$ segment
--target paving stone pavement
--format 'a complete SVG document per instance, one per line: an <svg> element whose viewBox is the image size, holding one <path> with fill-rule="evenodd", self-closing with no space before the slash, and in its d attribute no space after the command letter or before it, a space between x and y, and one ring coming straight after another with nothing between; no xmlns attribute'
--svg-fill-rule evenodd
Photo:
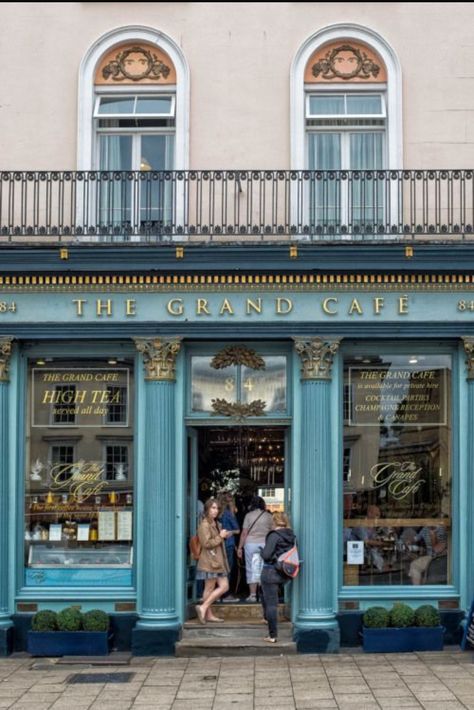
<svg viewBox="0 0 474 710"><path fill-rule="evenodd" d="M342 653L338 655L308 655L265 657L186 658L132 658L128 666L93 667L57 665L54 660L34 659L29 657L0 659L0 709L23 710L206 710L305 710L319 709L362 710L413 710L417 708L436 710L474 709L474 653L453 649L441 653L387 654ZM134 674L128 683L109 682L69 684L67 679L73 674L113 674L125 672Z"/></svg>

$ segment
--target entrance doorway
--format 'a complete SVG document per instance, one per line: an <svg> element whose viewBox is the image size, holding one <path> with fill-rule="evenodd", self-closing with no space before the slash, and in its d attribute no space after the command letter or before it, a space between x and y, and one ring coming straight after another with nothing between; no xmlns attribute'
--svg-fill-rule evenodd
<svg viewBox="0 0 474 710"><path fill-rule="evenodd" d="M277 510L290 512L290 484L286 464L288 456L288 429L281 426L203 426L188 429L188 535L194 534L197 528L202 505L209 497L217 497L219 493L228 492L234 496L236 507L236 515L240 530L253 496L260 496L265 502L267 509L272 512ZM235 559L230 578L230 595L242 603L250 593L246 581L245 564ZM199 588L195 580L196 563L188 556L187 581L187 600L190 604L199 598ZM239 541L238 536L234 538L237 546Z"/></svg>

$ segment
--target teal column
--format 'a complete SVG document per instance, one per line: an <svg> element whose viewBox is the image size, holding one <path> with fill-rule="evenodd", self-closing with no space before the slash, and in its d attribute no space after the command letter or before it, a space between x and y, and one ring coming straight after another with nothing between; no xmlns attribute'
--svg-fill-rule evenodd
<svg viewBox="0 0 474 710"><path fill-rule="evenodd" d="M295 622L295 637L299 652L318 653L338 652L340 643L339 627L336 617L336 605L337 597L335 569L337 554L337 546L334 534L334 521L338 513L336 486L332 473L331 428L331 371L334 357L338 350L340 339L295 338L295 349L301 359L301 426L298 516L298 537L300 553L303 562L302 571L298 580L297 611Z"/></svg>
<svg viewBox="0 0 474 710"><path fill-rule="evenodd" d="M176 546L183 542L176 539L176 463L175 400L175 367L176 357L180 349L180 341L176 339L168 340L135 338L137 350L142 353L145 372L143 438L143 470L138 482L139 538L141 544L137 561L137 590L139 619L133 632L132 650L135 655L166 655L174 653L174 644L179 637L180 625L177 608L176 570Z"/></svg>
<svg viewBox="0 0 474 710"><path fill-rule="evenodd" d="M9 453L8 449L9 427L8 405L9 395L9 365L13 338L3 336L0 340L0 656L8 655L11 645L11 632L12 622L10 618L9 589L9 524L11 508L9 489Z"/></svg>
<svg viewBox="0 0 474 710"><path fill-rule="evenodd" d="M472 597L474 589L474 568L471 562L474 551L474 503L473 499L474 491L474 473L472 467L472 463L474 460L474 337L464 337L463 341L466 354L467 404L467 455L466 459L468 463L468 478L466 482L466 523L468 527L468 534L466 540L466 549L463 554L463 559L467 561L466 566L466 585L468 597L468 606Z"/></svg>

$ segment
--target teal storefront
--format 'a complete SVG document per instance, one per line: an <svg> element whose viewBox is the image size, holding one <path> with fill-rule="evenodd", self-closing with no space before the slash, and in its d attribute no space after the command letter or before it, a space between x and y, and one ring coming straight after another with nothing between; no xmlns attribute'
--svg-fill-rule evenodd
<svg viewBox="0 0 474 710"><path fill-rule="evenodd" d="M23 649L26 629L35 609L80 605L82 609L103 608L112 615L118 648L131 648L136 655L172 653L196 593L186 542L196 523L198 500L225 487L262 495L271 507L289 510L304 563L287 599L299 651L333 652L356 641L362 610L401 599L414 604L439 604L452 639L473 594L472 541L474 390L474 282L467 274L423 272L319 269L281 258L279 267L236 269L220 264L206 269L193 264L130 269L124 266L127 250L108 272L97 273L85 259L64 269L45 267L35 273L4 272L0 280L0 626L3 653ZM351 542L362 542L360 559L354 559Z"/></svg>

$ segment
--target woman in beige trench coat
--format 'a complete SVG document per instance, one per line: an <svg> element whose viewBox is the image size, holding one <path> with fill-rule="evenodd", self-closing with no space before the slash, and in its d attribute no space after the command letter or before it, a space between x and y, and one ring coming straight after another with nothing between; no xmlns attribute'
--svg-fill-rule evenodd
<svg viewBox="0 0 474 710"><path fill-rule="evenodd" d="M203 624L207 622L222 622L223 620L213 615L211 605L224 594L228 591L229 585L228 579L229 569L225 548L225 539L233 533L221 528L217 520L219 513L219 507L216 499L212 498L206 501L204 508L204 515L198 530L198 534L201 545L201 552L197 566L196 579L204 580L203 603L195 607L199 621Z"/></svg>

